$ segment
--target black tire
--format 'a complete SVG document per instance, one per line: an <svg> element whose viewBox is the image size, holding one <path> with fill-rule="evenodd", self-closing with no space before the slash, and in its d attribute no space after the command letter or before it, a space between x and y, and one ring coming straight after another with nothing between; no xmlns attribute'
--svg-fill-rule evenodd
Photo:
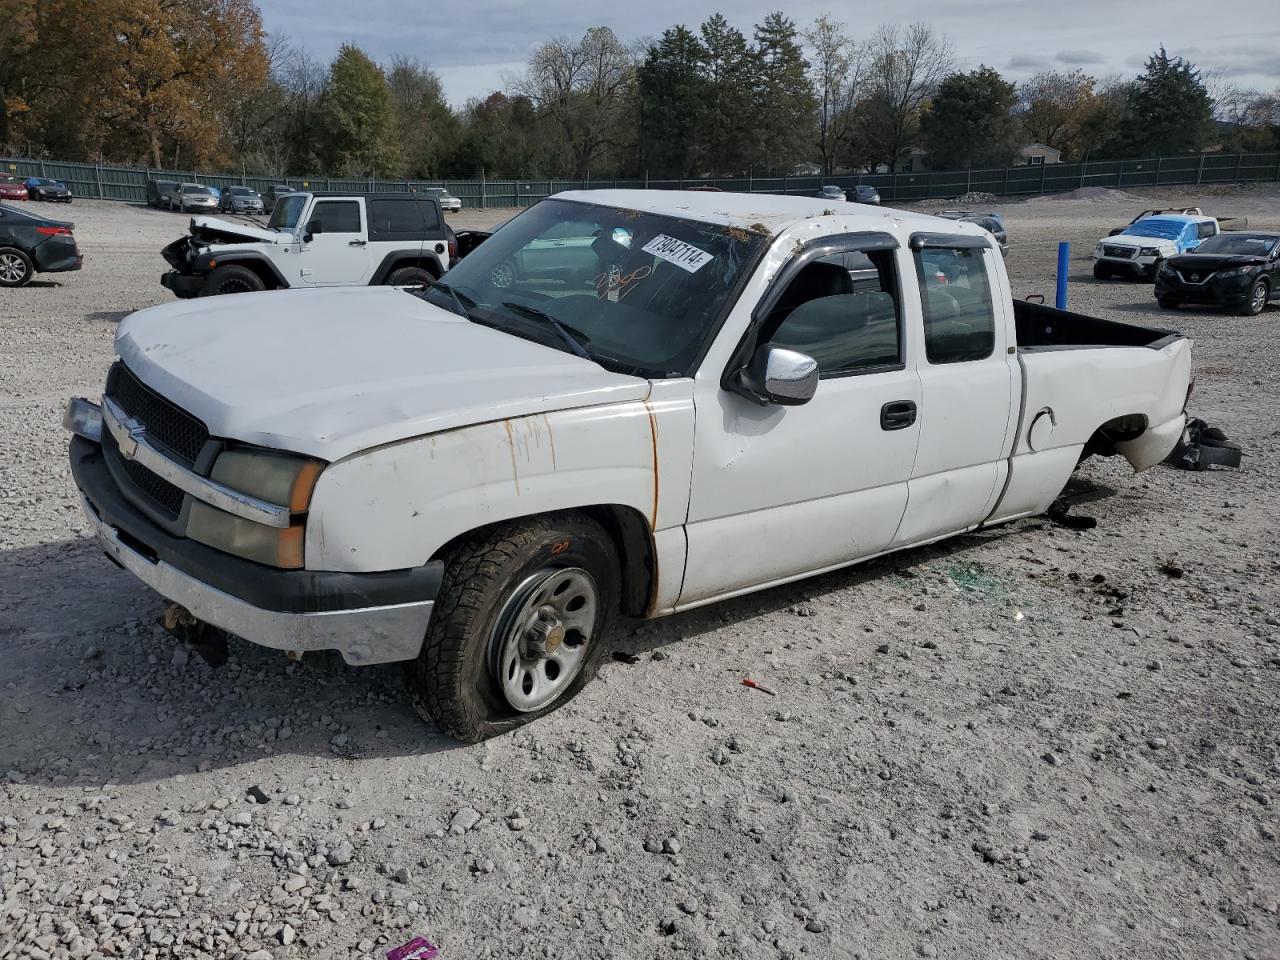
<svg viewBox="0 0 1280 960"><path fill-rule="evenodd" d="M1149 269L1149 273L1147 279L1154 281L1158 275L1163 263L1163 258L1158 258Z"/></svg>
<svg viewBox="0 0 1280 960"><path fill-rule="evenodd" d="M1265 308L1270 295L1269 285L1266 279L1259 278L1251 287L1249 294L1238 312L1243 316L1256 316L1261 314Z"/></svg>
<svg viewBox="0 0 1280 960"><path fill-rule="evenodd" d="M1096 280L1109 280L1112 276L1112 270L1100 263L1095 263L1093 270L1093 275Z"/></svg>
<svg viewBox="0 0 1280 960"><path fill-rule="evenodd" d="M493 526L463 539L446 553L444 577L419 657L409 665L408 686L414 709L444 732L460 741L473 743L504 734L553 711L574 697L593 678L605 647L605 633L618 605L618 562L612 542L599 523L572 512ZM499 673L505 660L494 653L511 634L510 620L537 598L523 599L537 592L539 577L574 576L585 572L595 590L591 631L575 645L569 638L571 630L555 643L567 651L583 646L575 673L551 682L556 697L538 708L518 709L504 692Z"/></svg>
<svg viewBox="0 0 1280 960"><path fill-rule="evenodd" d="M1163 298L1157 298L1159 306L1163 309L1168 310L1176 310L1180 305L1180 301L1165 297Z"/></svg>
<svg viewBox="0 0 1280 960"><path fill-rule="evenodd" d="M261 277L249 268L234 264L228 264L217 268L208 274L200 292L200 296L209 296L264 291L265 285Z"/></svg>
<svg viewBox="0 0 1280 960"><path fill-rule="evenodd" d="M30 280L34 273L34 266L30 257L22 250L12 247L0 247L0 287L10 287L15 288L23 286Z"/></svg>
<svg viewBox="0 0 1280 960"><path fill-rule="evenodd" d="M423 267L403 267L392 271L384 281L384 285L400 286L423 285L428 285L436 279L432 273Z"/></svg>

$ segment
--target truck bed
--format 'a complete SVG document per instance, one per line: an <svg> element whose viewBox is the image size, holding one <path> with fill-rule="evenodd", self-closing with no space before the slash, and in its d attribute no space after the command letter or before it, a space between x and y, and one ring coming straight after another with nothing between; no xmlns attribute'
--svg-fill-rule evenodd
<svg viewBox="0 0 1280 960"><path fill-rule="evenodd" d="M1017 341L1020 351L1043 352L1053 350L1105 347L1110 346L1161 348L1182 335L1174 331L1117 322L1058 309L1031 301L1014 299L1013 303Z"/></svg>

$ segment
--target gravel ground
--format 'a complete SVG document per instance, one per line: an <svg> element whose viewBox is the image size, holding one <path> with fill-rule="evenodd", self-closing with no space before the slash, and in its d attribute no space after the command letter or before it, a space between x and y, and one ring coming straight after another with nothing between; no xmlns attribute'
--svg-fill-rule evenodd
<svg viewBox="0 0 1280 960"><path fill-rule="evenodd" d="M1121 461L1090 461L1070 487L1075 512L1097 517L1097 528L1078 532L1033 519L619 633L638 663L610 662L580 698L547 720L481 746L461 747L425 727L406 704L398 667L346 668L337 657L310 656L301 665L241 641L218 671L177 647L156 624L161 602L84 539L59 423L67 395L100 393L117 321L131 310L170 299L158 284L160 246L181 233L183 218L135 207L78 201L72 211L87 267L0 296L0 957L376 957L417 934L438 943L444 957L1014 958L1083 957L1280 957L1280 832L1278 468L1276 306L1258 318L1157 310L1148 285L1092 281L1087 254L1098 237L1152 200L1006 202L1015 292L1052 294L1056 239L1074 242L1072 308L1110 318L1177 327L1195 337L1198 384L1191 408L1245 444L1243 469L1192 474L1161 467L1135 477ZM1155 196L1280 229L1280 191L1259 189ZM459 225L500 221L507 211L453 217ZM748 675L777 690L776 699L739 685Z"/></svg>

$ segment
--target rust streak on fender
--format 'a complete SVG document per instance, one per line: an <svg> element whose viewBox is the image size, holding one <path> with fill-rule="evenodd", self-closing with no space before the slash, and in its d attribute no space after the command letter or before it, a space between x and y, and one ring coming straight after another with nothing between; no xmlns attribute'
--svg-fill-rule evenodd
<svg viewBox="0 0 1280 960"><path fill-rule="evenodd" d="M546 427L551 456L553 473L557 470L555 444L553 430L548 414L542 414Z"/></svg>
<svg viewBox="0 0 1280 960"><path fill-rule="evenodd" d="M651 531L657 531L659 495L658 432L656 414L646 398L644 402L651 430L653 483L653 501L651 519Z"/></svg>
<svg viewBox="0 0 1280 960"><path fill-rule="evenodd" d="M511 425L509 420L503 419L503 426L506 432L511 460L516 495L520 496L520 486L518 476L518 472L515 449L515 442Z"/></svg>

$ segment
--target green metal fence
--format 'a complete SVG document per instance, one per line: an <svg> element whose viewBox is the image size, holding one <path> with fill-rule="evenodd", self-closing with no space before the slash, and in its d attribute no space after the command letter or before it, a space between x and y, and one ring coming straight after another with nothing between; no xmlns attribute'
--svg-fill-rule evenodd
<svg viewBox="0 0 1280 960"><path fill-rule="evenodd" d="M180 171L22 159L0 159L0 172L57 179L67 184L77 196L143 203L148 179L191 181L219 187L246 185L261 191L273 184L285 183L299 189L381 192L443 187L462 200L464 208L524 207L559 191L598 188L681 189L697 186L715 186L727 191L811 196L827 183L847 187L863 184L875 187L886 202L952 198L975 191L1010 197L1060 192L1086 186L1118 188L1150 186L1280 181L1280 153L1212 154L954 171L851 175L648 180L455 180L439 181L346 179L321 176L278 178L207 173L193 170Z"/></svg>

